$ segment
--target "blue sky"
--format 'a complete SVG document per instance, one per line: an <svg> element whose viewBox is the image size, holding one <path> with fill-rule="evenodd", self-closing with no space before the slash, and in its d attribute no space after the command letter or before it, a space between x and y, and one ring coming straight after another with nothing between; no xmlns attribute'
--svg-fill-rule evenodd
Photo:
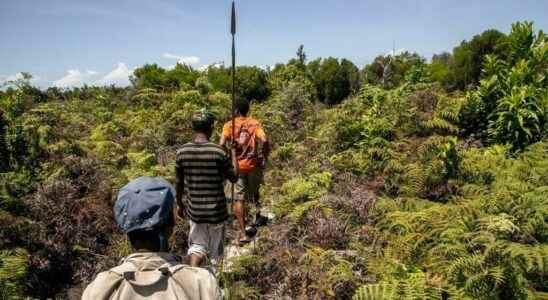
<svg viewBox="0 0 548 300"><path fill-rule="evenodd" d="M62 86L113 83L120 85L127 84L127 76L133 69L146 63L156 63L167 68L182 60L197 68L216 62L229 62L230 46L228 29L230 0L0 0L0 81L15 78L18 72L25 71L35 75L35 84L44 87L55 85ZM461 41L489 28L495 28L508 33L512 22L519 20L534 20L536 29L548 29L548 0L483 0L479 1L419 0L237 0L239 22L237 39L238 63L264 66L286 61L293 56L301 42L310 58L331 56L349 58L361 67L378 55L390 51L395 40L396 49L416 51L429 59L433 53L449 51Z"/></svg>

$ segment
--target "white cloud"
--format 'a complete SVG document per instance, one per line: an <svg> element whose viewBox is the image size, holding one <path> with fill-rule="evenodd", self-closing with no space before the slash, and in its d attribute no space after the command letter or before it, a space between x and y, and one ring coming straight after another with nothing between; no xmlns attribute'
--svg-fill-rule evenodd
<svg viewBox="0 0 548 300"><path fill-rule="evenodd" d="M403 48L399 48L401 49L391 50L385 53L385 56L389 56L390 55L394 56L399 55L407 51L407 49Z"/></svg>
<svg viewBox="0 0 548 300"><path fill-rule="evenodd" d="M211 64L206 64L201 66L197 68L199 72L200 71L204 71L208 69L209 67L218 68L219 68L224 65L221 63L213 63Z"/></svg>
<svg viewBox="0 0 548 300"><path fill-rule="evenodd" d="M78 87L85 84L96 85L109 85L113 84L119 86L126 86L130 84L129 77L134 71L130 70L125 63L119 62L115 68L103 76L99 72L92 70L86 70L85 72L75 69L68 70L65 76L53 83L54 86L62 88Z"/></svg>
<svg viewBox="0 0 548 300"><path fill-rule="evenodd" d="M12 81L24 79L24 77L22 73L20 72L14 75L7 76L5 79L5 81Z"/></svg>
<svg viewBox="0 0 548 300"><path fill-rule="evenodd" d="M162 56L163 58L175 60L180 64L191 65L195 65L199 64L200 60L200 58L196 56L182 56L169 53L163 53Z"/></svg>
<svg viewBox="0 0 548 300"><path fill-rule="evenodd" d="M20 72L15 74L7 76L0 76L0 85L2 85L8 82L11 82L24 79L23 73ZM40 78L33 76L30 81L33 82Z"/></svg>
<svg viewBox="0 0 548 300"><path fill-rule="evenodd" d="M125 63L119 62L116 68L111 71L100 79L96 83L100 85L108 85L113 84L117 86L128 86L130 83L129 76L133 74L133 70L130 70Z"/></svg>
<svg viewBox="0 0 548 300"><path fill-rule="evenodd" d="M54 86L62 88L66 88L71 87L80 86L87 82L91 80L97 75L96 71L89 70L82 72L77 69L68 70L66 75L60 79L54 82Z"/></svg>

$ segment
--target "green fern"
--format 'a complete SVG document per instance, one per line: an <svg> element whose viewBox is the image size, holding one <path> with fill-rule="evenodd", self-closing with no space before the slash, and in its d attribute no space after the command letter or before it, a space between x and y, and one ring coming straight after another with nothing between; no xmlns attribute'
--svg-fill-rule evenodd
<svg viewBox="0 0 548 300"><path fill-rule="evenodd" d="M21 281L26 274L28 266L28 253L22 249L17 249L13 250L4 250L0 251L0 299L23 299L23 285Z"/></svg>
<svg viewBox="0 0 548 300"><path fill-rule="evenodd" d="M459 130L459 128L448 121L442 118L436 117L433 118L420 123L421 128L427 132L433 133L446 134L458 134Z"/></svg>
<svg viewBox="0 0 548 300"><path fill-rule="evenodd" d="M355 300L388 300L395 299L395 290L393 284L370 284L362 286L358 289L352 299Z"/></svg>

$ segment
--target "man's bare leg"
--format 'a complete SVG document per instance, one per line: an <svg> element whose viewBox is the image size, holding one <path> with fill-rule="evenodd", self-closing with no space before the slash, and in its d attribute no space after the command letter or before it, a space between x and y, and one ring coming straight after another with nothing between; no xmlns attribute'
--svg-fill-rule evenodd
<svg viewBox="0 0 548 300"><path fill-rule="evenodd" d="M259 220L258 220L261 215L261 210L260 197L260 193L257 192L254 196L254 202L256 211L255 218L255 223L256 225Z"/></svg>
<svg viewBox="0 0 548 300"><path fill-rule="evenodd" d="M246 225L245 218L245 208L244 201L238 200L237 200L233 202L233 205L234 213L237 219L239 226L240 232L239 236L239 240L245 240L246 238L245 229Z"/></svg>

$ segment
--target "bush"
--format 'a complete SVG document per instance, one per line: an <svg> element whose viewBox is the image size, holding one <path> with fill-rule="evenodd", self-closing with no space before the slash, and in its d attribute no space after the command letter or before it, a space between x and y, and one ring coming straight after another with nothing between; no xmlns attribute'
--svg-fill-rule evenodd
<svg viewBox="0 0 548 300"><path fill-rule="evenodd" d="M16 249L14 250L0 250L0 297L3 299L23 299L24 297L23 289L24 285L24 278L25 278L28 266L28 253L23 249Z"/></svg>
<svg viewBox="0 0 548 300"><path fill-rule="evenodd" d="M518 23L513 24L511 33L507 36L509 51L504 57L494 55L486 56L483 68L483 75L478 88L474 91L468 94L468 102L461 111L461 120L468 133L473 133L483 138L488 137L493 141L499 143L508 143L512 145L513 150L523 150L526 146L543 138L546 134L546 128L548 104L547 78L543 74L548 63L546 35L541 31L537 34L534 33L532 23Z"/></svg>
<svg viewBox="0 0 548 300"><path fill-rule="evenodd" d="M290 180L283 185L280 191L283 198L275 205L274 210L277 216L284 216L291 212L297 204L319 199L322 196L326 194L331 184L331 174L327 172L317 174L313 174L308 178L300 177Z"/></svg>

